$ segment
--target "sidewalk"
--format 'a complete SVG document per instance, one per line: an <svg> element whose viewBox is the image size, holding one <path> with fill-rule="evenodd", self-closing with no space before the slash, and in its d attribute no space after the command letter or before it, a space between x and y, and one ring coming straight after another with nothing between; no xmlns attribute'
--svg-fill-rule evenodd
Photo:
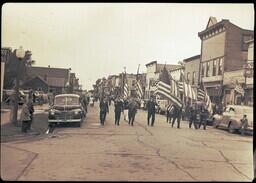
<svg viewBox="0 0 256 183"><path fill-rule="evenodd" d="M38 125L34 125L32 122L32 130L26 134L23 134L21 131L21 122L19 121L21 110L19 106L18 115L18 125L16 126L11 123L10 119L10 115L11 111L10 107L2 107L1 105L1 142L10 141L8 140L14 139L18 137L22 137L32 135L38 135L43 130L41 127L37 128ZM46 111L47 110L48 110L49 105L47 104L43 104L45 105L39 106L38 105L34 106L35 113L34 111L34 118L36 121L36 115L38 115L38 114Z"/></svg>

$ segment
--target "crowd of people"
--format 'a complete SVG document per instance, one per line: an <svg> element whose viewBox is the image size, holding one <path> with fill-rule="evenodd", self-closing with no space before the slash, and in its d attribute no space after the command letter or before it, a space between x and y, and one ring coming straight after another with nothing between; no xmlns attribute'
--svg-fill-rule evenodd
<svg viewBox="0 0 256 183"><path fill-rule="evenodd" d="M117 96L114 102L115 121L115 125L119 125L120 123L121 114L123 114L124 120L128 122L129 125L133 126L137 110L140 106L140 101L136 98L131 97L125 98L120 97L122 96ZM186 117L189 122L189 128L193 127L196 129L200 129L201 126L203 126L203 129L206 130L207 123L207 119L209 115L206 105L200 105L195 102L190 105L186 106L185 110L187 110ZM183 106L179 107L174 104L168 104L166 111L166 122L170 124L173 128L177 120L177 128L180 128L180 122L183 118L184 113L183 112ZM153 96L146 102L147 116L147 126L154 126L155 120L156 106L157 108L158 104ZM100 111L100 124L104 126L106 116L109 112L109 105L111 105L111 100L105 96L104 98L100 99L100 105L99 103Z"/></svg>

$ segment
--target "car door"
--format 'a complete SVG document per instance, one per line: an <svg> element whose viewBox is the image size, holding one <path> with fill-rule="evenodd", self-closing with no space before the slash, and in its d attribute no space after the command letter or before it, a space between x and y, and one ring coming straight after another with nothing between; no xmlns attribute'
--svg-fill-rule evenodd
<svg viewBox="0 0 256 183"><path fill-rule="evenodd" d="M235 109L233 107L229 107L229 109L228 109L223 117L223 122L224 126L228 128L229 124L230 121L233 116L234 118L235 113Z"/></svg>
<svg viewBox="0 0 256 183"><path fill-rule="evenodd" d="M226 107L224 110L223 115L222 113L222 117L219 122L219 126L226 127L227 127L227 122L230 117L229 110L230 112L230 107Z"/></svg>

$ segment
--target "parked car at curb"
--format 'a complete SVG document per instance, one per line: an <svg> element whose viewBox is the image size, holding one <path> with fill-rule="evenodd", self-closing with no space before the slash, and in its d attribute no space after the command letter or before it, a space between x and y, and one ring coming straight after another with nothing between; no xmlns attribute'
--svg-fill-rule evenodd
<svg viewBox="0 0 256 183"><path fill-rule="evenodd" d="M213 117L213 126L216 128L220 128L218 127L229 129L227 130L231 133L237 132L235 131L240 131L241 127L241 121L240 121L243 117L243 115L247 115L248 123L247 132L252 133L253 131L253 107L238 105L228 105L227 108L226 106L222 115L216 114Z"/></svg>
<svg viewBox="0 0 256 183"><path fill-rule="evenodd" d="M57 95L55 96L53 105L50 108L48 115L48 125L50 126L54 126L61 123L75 123L80 127L82 122L85 117L85 111L81 103L79 97L81 96L74 94L60 94L62 95Z"/></svg>

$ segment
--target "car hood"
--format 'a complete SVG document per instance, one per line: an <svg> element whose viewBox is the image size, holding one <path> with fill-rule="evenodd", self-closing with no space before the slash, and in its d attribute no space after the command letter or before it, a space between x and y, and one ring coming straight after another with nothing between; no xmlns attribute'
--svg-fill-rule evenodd
<svg viewBox="0 0 256 183"><path fill-rule="evenodd" d="M66 106L60 105L56 105L51 108L53 109L61 111L63 111L66 110L64 111L69 110L80 109L80 105L64 105Z"/></svg>

